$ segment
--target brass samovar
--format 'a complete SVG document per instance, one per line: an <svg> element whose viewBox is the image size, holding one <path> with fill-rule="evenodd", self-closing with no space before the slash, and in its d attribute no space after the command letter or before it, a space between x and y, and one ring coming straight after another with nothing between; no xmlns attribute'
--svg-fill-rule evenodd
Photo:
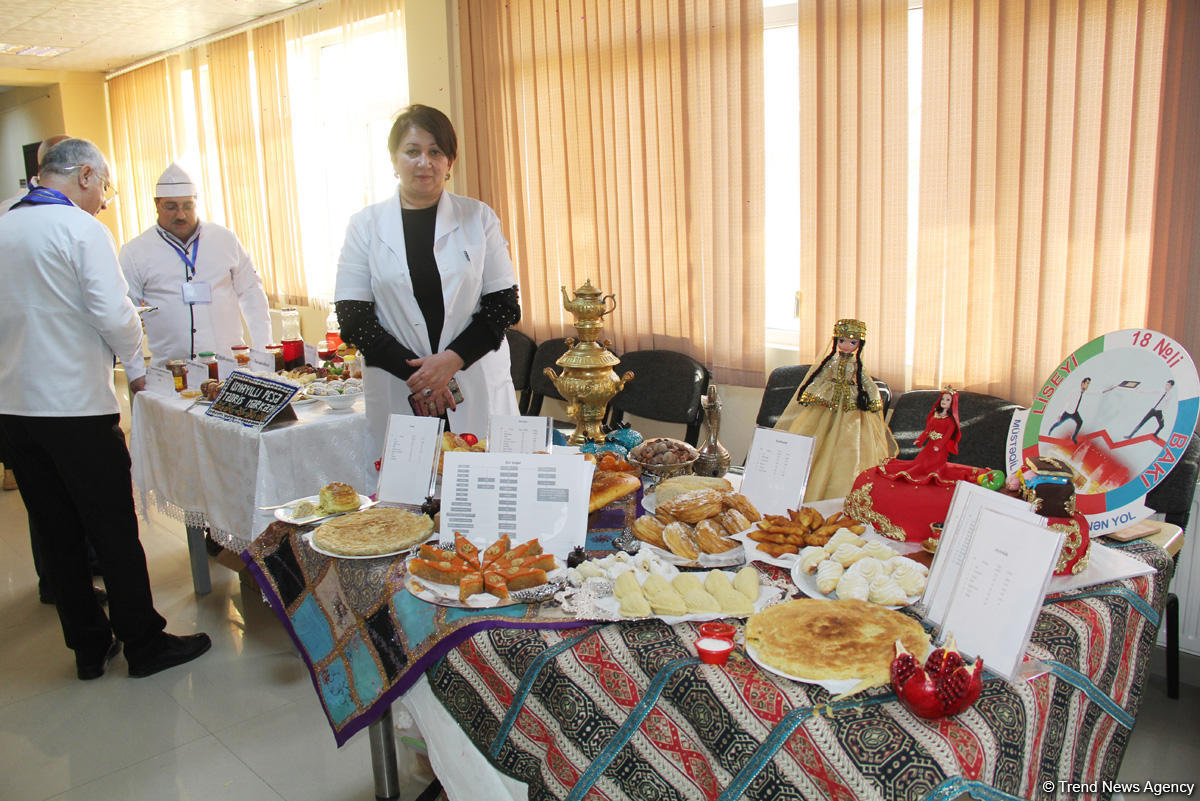
<svg viewBox="0 0 1200 801"><path fill-rule="evenodd" d="M603 295L588 280L575 291L573 299L568 297L565 286L561 287L564 308L576 318L574 324L580 339L567 338L568 351L555 362L564 369L558 375L549 366L543 370L567 403L567 412L576 425L568 440L569 445L578 446L588 441L604 442L601 426L609 402L634 376L633 372L626 372L619 378L612 369L620 360L607 349L612 342L599 342L599 336L603 329L603 316L616 309L615 295Z"/></svg>

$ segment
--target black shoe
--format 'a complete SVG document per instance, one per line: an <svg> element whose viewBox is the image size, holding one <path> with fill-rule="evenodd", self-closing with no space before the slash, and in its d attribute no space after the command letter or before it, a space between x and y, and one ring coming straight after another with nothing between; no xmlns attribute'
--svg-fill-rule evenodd
<svg viewBox="0 0 1200 801"><path fill-rule="evenodd" d="M216 557L220 555L224 551L224 547L213 539L210 533L206 530L204 535L204 539L206 550L209 556Z"/></svg>
<svg viewBox="0 0 1200 801"><path fill-rule="evenodd" d="M55 600L53 596L48 590L44 590L39 587L39 600L42 604L51 605L55 605ZM103 589L98 587L93 587L97 603L104 607L108 602L107 592Z"/></svg>
<svg viewBox="0 0 1200 801"><path fill-rule="evenodd" d="M181 636L161 632L146 646L141 647L137 656L131 655L127 649L126 658L129 664L129 676L138 678L145 677L169 668L191 661L209 650L212 642L206 633Z"/></svg>
<svg viewBox="0 0 1200 801"><path fill-rule="evenodd" d="M100 660L83 659L77 652L76 657L77 675L80 680L93 680L101 677L111 660L117 656L121 649L121 642L114 639L108 649Z"/></svg>

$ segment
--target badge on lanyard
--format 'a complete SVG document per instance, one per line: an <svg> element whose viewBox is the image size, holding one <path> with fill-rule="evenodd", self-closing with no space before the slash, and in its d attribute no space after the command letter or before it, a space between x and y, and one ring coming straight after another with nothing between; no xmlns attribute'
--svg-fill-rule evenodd
<svg viewBox="0 0 1200 801"><path fill-rule="evenodd" d="M182 299L185 304L195 305L196 304L209 304L212 302L211 291L211 286L208 282L198 281L188 281L181 284Z"/></svg>

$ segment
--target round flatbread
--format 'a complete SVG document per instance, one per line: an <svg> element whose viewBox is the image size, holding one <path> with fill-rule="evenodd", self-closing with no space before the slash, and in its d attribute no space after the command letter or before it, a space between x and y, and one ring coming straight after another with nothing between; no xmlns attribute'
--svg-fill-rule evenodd
<svg viewBox="0 0 1200 801"><path fill-rule="evenodd" d="M367 556L377 554L389 554L416 546L429 538L433 531L433 522L428 516L394 508L372 508L330 520L313 531L312 541L315 546L329 552L349 556Z"/></svg>
<svg viewBox="0 0 1200 801"><path fill-rule="evenodd" d="M816 680L859 678L863 681L851 692L888 683L897 639L920 660L924 660L930 649L928 636L917 620L867 601L800 599L772 606L750 617L745 628L746 644L756 649L756 657L768 666L797 677Z"/></svg>

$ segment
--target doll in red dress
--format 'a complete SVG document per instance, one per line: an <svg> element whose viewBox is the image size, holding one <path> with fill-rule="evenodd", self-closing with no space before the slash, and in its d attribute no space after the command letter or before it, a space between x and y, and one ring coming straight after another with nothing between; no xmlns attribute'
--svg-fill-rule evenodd
<svg viewBox="0 0 1200 801"><path fill-rule="evenodd" d="M914 442L923 448L914 460L891 459L859 474L846 498L845 512L853 518L873 525L880 533L893 539L923 542L939 535L957 481L976 481L991 470L949 462L950 456L958 453L961 436L958 407L958 392L951 390L940 393L927 416L925 429Z"/></svg>

